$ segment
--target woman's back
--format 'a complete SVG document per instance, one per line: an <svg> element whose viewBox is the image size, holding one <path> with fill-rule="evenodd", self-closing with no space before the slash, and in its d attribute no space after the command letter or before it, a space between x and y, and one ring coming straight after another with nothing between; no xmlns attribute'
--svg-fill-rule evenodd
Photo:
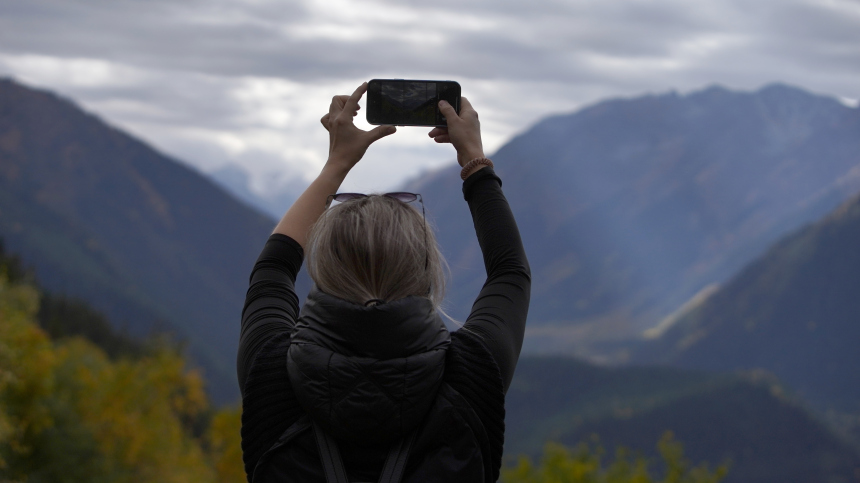
<svg viewBox="0 0 860 483"><path fill-rule="evenodd" d="M464 193L473 217L489 276L463 328L450 335L437 314L427 283L418 282L415 295L389 299L370 291L360 290L362 300L346 300L314 288L300 313L293 286L303 259L309 220L317 221L322 210L307 213L332 184L325 171L286 215L266 245L254 269L243 315L238 367L243 399L243 456L250 481L324 481L321 455L325 457L327 436L340 453L351 481L377 481L390 449L405 441L414 441L408 454L404 481L496 481L501 463L504 425L504 393L511 380L521 346L529 299L530 273L513 216L501 190L501 182L490 167L466 167ZM334 251L333 259L341 256L352 244ZM455 112L449 123L456 132Z"/></svg>

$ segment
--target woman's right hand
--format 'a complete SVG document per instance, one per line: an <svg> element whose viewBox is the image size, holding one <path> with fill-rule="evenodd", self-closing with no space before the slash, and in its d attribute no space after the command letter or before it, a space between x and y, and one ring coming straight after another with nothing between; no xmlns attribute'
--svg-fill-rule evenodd
<svg viewBox="0 0 860 483"><path fill-rule="evenodd" d="M447 121L447 128L436 127L429 132L429 136L439 143L451 143L457 151L457 160L461 167L474 158L484 157L478 114L471 105L467 98L461 96L461 107L459 115L451 105L443 100L438 101L440 111Z"/></svg>
<svg viewBox="0 0 860 483"><path fill-rule="evenodd" d="M371 144L380 139L396 132L396 126L382 125L368 131L361 130L354 125L354 119L360 108L358 102L367 90L367 82L360 85L350 96L342 95L334 96L330 105L329 113L324 115L320 121L330 135L329 158L327 163L348 171L361 159Z"/></svg>

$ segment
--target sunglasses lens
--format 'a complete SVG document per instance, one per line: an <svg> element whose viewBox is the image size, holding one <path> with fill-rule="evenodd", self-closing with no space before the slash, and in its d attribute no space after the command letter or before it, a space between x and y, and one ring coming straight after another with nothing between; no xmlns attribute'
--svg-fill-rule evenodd
<svg viewBox="0 0 860 483"><path fill-rule="evenodd" d="M367 195L359 193L341 193L334 195L333 200L340 203L352 200L354 199L366 197Z"/></svg>
<svg viewBox="0 0 860 483"><path fill-rule="evenodd" d="M395 192L393 193L388 193L384 196L388 196L397 200L405 203L409 203L417 200L417 195L413 193L401 192Z"/></svg>

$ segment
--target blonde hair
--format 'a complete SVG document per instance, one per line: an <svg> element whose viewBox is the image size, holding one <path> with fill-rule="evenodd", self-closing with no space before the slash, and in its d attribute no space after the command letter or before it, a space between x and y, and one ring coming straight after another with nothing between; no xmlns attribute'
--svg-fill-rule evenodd
<svg viewBox="0 0 860 483"><path fill-rule="evenodd" d="M422 296L430 299L438 310L445 295L447 266L440 252L434 235L421 213L405 203L383 195L370 195L331 206L311 229L307 245L309 275L322 292L362 305L367 305L375 300L387 302L410 296Z"/></svg>

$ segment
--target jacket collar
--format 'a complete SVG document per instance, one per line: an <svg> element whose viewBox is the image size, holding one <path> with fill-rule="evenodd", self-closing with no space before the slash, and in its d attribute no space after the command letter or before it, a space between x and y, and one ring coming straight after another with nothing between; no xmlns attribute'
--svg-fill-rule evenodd
<svg viewBox="0 0 860 483"><path fill-rule="evenodd" d="M313 286L302 309L291 339L292 344L312 343L348 357L365 357L382 360L406 357L438 349L446 349L450 341L450 334L429 299L422 297L412 296L379 305L365 307L322 292Z"/></svg>

